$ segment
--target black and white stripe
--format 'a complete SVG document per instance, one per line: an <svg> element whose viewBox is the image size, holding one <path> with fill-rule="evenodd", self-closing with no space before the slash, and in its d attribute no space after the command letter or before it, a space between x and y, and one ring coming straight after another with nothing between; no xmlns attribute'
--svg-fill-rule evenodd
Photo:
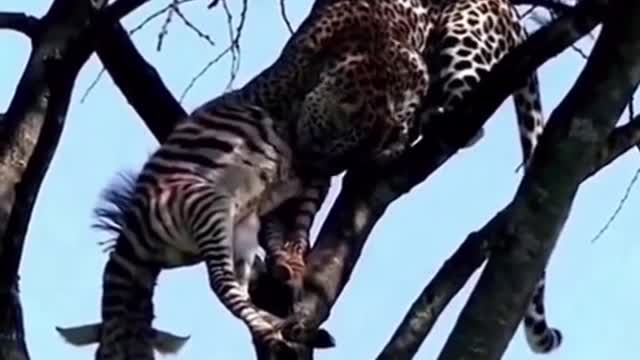
<svg viewBox="0 0 640 360"><path fill-rule="evenodd" d="M275 211L265 215L259 239L260 244L266 249L266 264L274 277L287 284L295 291L300 290L305 267L304 259L310 248L310 230L316 215L320 209L328 193L330 185L330 179L317 177L304 184L303 190L300 195L290 200Z"/></svg>
<svg viewBox="0 0 640 360"><path fill-rule="evenodd" d="M58 330L66 340L77 345L100 342L95 358L104 360L119 359L153 359L153 350L176 352L186 339L152 329L153 310L151 300L156 280L161 269L192 265L204 260L207 267L211 288L228 310L245 323L254 337L268 344L280 343L281 337L274 327L279 320L251 304L247 290L250 269L258 248L257 235L260 215L272 209L283 201L300 192L301 183L291 169L291 153L286 140L274 130L274 120L261 108L217 100L209 103L194 112L191 118L180 123L164 144L150 158L137 178L125 177L125 181L109 188L103 196L107 206L96 210L100 222L97 227L115 232L116 236L104 271L102 309L102 323Z"/></svg>

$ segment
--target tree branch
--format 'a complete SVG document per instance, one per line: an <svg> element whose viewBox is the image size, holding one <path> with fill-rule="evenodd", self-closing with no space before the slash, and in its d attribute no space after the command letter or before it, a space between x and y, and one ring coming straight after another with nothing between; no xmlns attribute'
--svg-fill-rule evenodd
<svg viewBox="0 0 640 360"><path fill-rule="evenodd" d="M444 263L435 276L414 302L387 344L376 360L389 360L412 359L442 312L453 298L462 288L477 268L479 268L486 259L488 253L486 237L492 233L489 227L470 234L450 258Z"/></svg>
<svg viewBox="0 0 640 360"><path fill-rule="evenodd" d="M563 14L571 10L574 6L569 5L565 3L560 0L513 0L510 2L514 5L528 5L545 8L551 11L556 13Z"/></svg>
<svg viewBox="0 0 640 360"><path fill-rule="evenodd" d="M602 11L608 3L603 0L584 0L570 12L537 31L523 44L515 49L496 66L465 101L454 112L432 122L433 126L423 134L423 139L400 160L377 178L369 174L346 173L342 190L324 223L307 261L307 268L304 284L304 295L301 301L295 305L295 316L300 323L291 329L292 338L301 337L319 326L329 315L330 310L349 279L370 231L390 203L420 183L436 170L476 133L504 100L530 74L548 59L558 54L594 28L601 20Z"/></svg>
<svg viewBox="0 0 640 360"><path fill-rule="evenodd" d="M572 204L580 184L592 168L597 154L623 110L629 97L640 80L640 40L636 35L640 29L640 24L635 21L640 14L640 4L623 1L611 1L611 9L602 14L607 17L599 39L585 68L569 93L553 113L543 135L530 169L526 174L513 200L500 214L502 226L495 231L500 242L491 247L491 257L458 320L438 359L499 359L504 352L520 320L536 284L544 269L571 209Z"/></svg>
<svg viewBox="0 0 640 360"><path fill-rule="evenodd" d="M451 300L462 288L477 268L479 268L489 255L488 248L491 244L495 244L495 237L498 215L479 231L471 233L454 253L443 265L414 302L390 340L377 359L381 360L392 359L411 359L417 352L420 346L429 333L439 316ZM599 151L594 169L584 178L583 182L595 174L622 154L640 142L640 117L636 117L633 121L615 129L607 140L607 144Z"/></svg>
<svg viewBox="0 0 640 360"><path fill-rule="evenodd" d="M600 150L597 155L592 171L586 176L589 177L601 170L627 151L633 147L637 147L640 143L640 116L637 116L624 125L621 126L614 129L607 139L605 144Z"/></svg>
<svg viewBox="0 0 640 360"><path fill-rule="evenodd" d="M166 139L177 122L188 115L163 82L155 68L144 59L120 24L116 24L110 31L106 31L102 34L97 47L97 54L116 85L132 107L139 115L156 139L161 143ZM252 271L252 278L250 282L250 292L252 300L256 305L272 313L283 317L287 315L293 301L292 295L287 287L269 274L261 263L256 262ZM267 349L256 343L256 350L258 358L263 358L270 355ZM311 351L301 349L300 359L311 358ZM290 210L285 205L273 211L281 212L279 216L289 216L283 213Z"/></svg>
<svg viewBox="0 0 640 360"><path fill-rule="evenodd" d="M188 115L164 84L156 69L146 61L138 51L124 28L120 24L116 24L111 30L102 33L98 42L96 51L98 56L115 83L127 100L159 142L164 141L178 121Z"/></svg>
<svg viewBox="0 0 640 360"><path fill-rule="evenodd" d="M55 0L43 18L26 30L33 41L31 54L0 128L0 358L15 360L29 358L24 339L24 328L18 290L18 271L26 233L33 206L41 184L57 145L64 123L74 83L78 73L93 51L93 41L101 25L109 24L113 16L124 15L134 7L118 7L104 15L100 12L107 1L83 1Z"/></svg>
<svg viewBox="0 0 640 360"><path fill-rule="evenodd" d="M102 12L101 16L104 20L112 23L124 17L135 10L139 7L146 3L149 0L117 0L110 5L106 6Z"/></svg>
<svg viewBox="0 0 640 360"><path fill-rule="evenodd" d="M23 13L4 12L0 12L0 29L8 29L17 31L25 35L30 38L32 38L36 30L39 20L35 17L27 15Z"/></svg>

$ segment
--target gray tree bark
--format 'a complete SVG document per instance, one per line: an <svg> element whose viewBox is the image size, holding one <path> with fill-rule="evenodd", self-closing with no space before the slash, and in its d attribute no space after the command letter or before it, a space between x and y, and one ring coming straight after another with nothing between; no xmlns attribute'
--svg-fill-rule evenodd
<svg viewBox="0 0 640 360"><path fill-rule="evenodd" d="M570 209L571 201L581 181L640 141L640 121L613 129L621 104L637 84L637 46L631 36L637 30L630 19L639 6L622 0L610 1L615 4L610 14L607 0L582 0L575 9L554 4L564 15L535 34L499 64L460 108L436 121L421 141L398 162L376 176L350 173L345 176L342 190L326 220L308 258L302 299L294 305L290 296L259 269L251 286L253 300L265 309L297 321L284 331L291 338L303 340L324 322L348 281L370 232L392 202L426 179L454 154L481 127L516 86L532 71L594 28L606 15L622 21L607 21L590 62L572 91L554 113L531 168L513 201L486 226L468 238L427 287L404 320L410 326L400 327L379 358L407 359L412 357L442 310L480 264L490 255L489 263L442 354L441 359L498 359L512 336L536 280L543 268ZM15 14L0 14L0 26L23 32L33 40L33 51L10 107L0 125L0 337L0 359L28 359L17 290L17 274L23 242L33 203L62 128L75 78L89 55L95 50L118 87L157 139L163 142L176 122L188 115L167 89L156 71L138 52L121 25L112 23L141 4L145 0L119 0L107 7L87 0L54 0L51 9L41 20ZM258 359L271 359L275 356L257 346ZM311 349L300 349L299 359L313 359ZM316 0L313 7L322 6L332 0ZM623 64L611 67L612 55ZM579 103L584 97L599 100ZM590 104L579 109L574 104Z"/></svg>
<svg viewBox="0 0 640 360"><path fill-rule="evenodd" d="M18 273L24 241L34 203L43 179L56 148L64 123L74 83L79 71L91 54L98 29L120 18L144 2L138 0L117 2L107 7L105 0L55 0L45 15L40 19L13 13L0 13L0 27L21 31L31 39L32 49L28 62L0 126L0 359L21 360L29 358L24 336L23 322L18 290Z"/></svg>

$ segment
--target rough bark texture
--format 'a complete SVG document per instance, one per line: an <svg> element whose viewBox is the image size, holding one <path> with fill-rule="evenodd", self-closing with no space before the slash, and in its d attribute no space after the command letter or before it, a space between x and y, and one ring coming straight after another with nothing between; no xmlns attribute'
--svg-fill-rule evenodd
<svg viewBox="0 0 640 360"><path fill-rule="evenodd" d="M639 29L640 3L621 0L611 0L609 9L603 13L605 17L602 32L582 73L569 93L552 114L529 172L525 176L513 200L501 213L500 228L496 230L500 237L500 242L491 248L491 256L475 288L439 358L443 360L456 359L499 359L504 352L521 318L527 303L553 249L570 211L573 200L580 184L589 173L598 159L597 154L606 143L618 119L640 79L640 40L637 36Z"/></svg>
<svg viewBox="0 0 640 360"><path fill-rule="evenodd" d="M498 359L511 338L538 277L544 267L568 213L579 183L628 149L640 139L640 119L611 131L622 105L637 82L638 70L633 60L640 55L632 37L639 29L630 19L639 15L638 4L612 0L618 12L608 15L617 20L606 24L593 56L576 86L554 113L531 168L513 201L484 228L470 236L425 289L382 354L383 359L407 359L413 356L443 309L491 251L491 259L442 354L441 359ZM0 359L28 359L17 292L17 273L24 236L35 196L58 141L76 74L94 49L117 86L157 139L162 143L174 125L187 114L164 85L155 69L141 56L120 24L109 23L142 4L145 0L119 0L102 12L106 21L92 21L96 10L103 5L87 0L55 0L50 10L41 21L19 14L0 14L0 26L23 32L33 40L33 51L10 107L0 125L0 281ZM558 7L565 15L531 36L529 40L500 62L472 95L454 112L434 121L423 140L402 159L379 175L350 173L345 176L342 190L331 211L308 258L302 299L293 305L291 296L258 267L251 285L252 299L260 306L274 313L296 319L296 324L285 330L291 338L303 339L327 319L333 306L350 278L368 236L389 205L439 168L481 127L510 93L532 71L594 28L607 12L608 0L583 0L573 9ZM277 359L258 345L256 349L258 359ZM311 349L301 348L298 359L313 359ZM332 0L316 0L313 7L321 6ZM549 2L540 0L521 2Z"/></svg>
<svg viewBox="0 0 640 360"><path fill-rule="evenodd" d="M447 117L451 123L462 124L471 131L479 128L466 125L486 120L509 93L518 79L529 73L589 32L602 20L602 13L606 8L608 1L593 1L585 0L570 11L566 10L563 16L534 33L524 44L516 49L495 67L487 78L464 104L459 107L459 113ZM483 263L487 256L486 247L490 239L495 239L495 220L479 231L470 234L457 251L444 265L415 301L388 343L380 354L378 359L409 359L413 357L448 303L458 292L477 268ZM445 129L444 133L451 138L460 132L456 129ZM419 182L423 173L412 176L414 184ZM513 79L511 84L500 79ZM406 167L412 169L421 168L413 165ZM461 117L470 121L460 121ZM404 186L414 186L410 183Z"/></svg>
<svg viewBox="0 0 640 360"><path fill-rule="evenodd" d="M178 120L187 116L186 112L163 83L156 69L147 62L138 51L124 28L120 24L116 24L110 31L105 31L99 39L96 50L99 58L115 83L130 104L147 126L157 140L162 142L169 134Z"/></svg>
<svg viewBox="0 0 640 360"><path fill-rule="evenodd" d="M24 339L23 321L18 293L18 271L25 237L33 206L41 184L57 145L62 130L75 80L79 71L93 50L93 41L100 26L124 15L143 2L137 0L125 2L120 1L102 10L107 1L69 0L56 0L41 20L18 14L0 14L0 19L13 19L5 27L25 32L32 40L32 51L13 98L2 120L0 133L0 359L29 359L28 353ZM17 25L17 19L22 19L22 24Z"/></svg>
<svg viewBox="0 0 640 360"><path fill-rule="evenodd" d="M390 203L423 181L453 155L487 120L510 93L534 70L550 58L558 54L597 25L601 18L601 13L608 3L603 0L585 0L573 11L533 34L527 41L504 58L470 96L452 114L444 114L442 119L433 122L434 126L425 133L425 137L400 161L378 177L367 174L360 181L357 174L346 174L342 190L321 230L307 261L307 270L303 300L295 305L295 316L300 323L290 331L304 334L320 325L329 316L331 308L347 282L369 234L373 227ZM416 351L421 339L416 339L413 345Z"/></svg>

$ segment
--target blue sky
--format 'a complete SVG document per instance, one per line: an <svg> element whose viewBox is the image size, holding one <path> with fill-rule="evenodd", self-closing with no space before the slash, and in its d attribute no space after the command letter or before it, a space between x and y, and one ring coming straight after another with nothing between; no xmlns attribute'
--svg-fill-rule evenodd
<svg viewBox="0 0 640 360"><path fill-rule="evenodd" d="M108 235L91 229L93 207L97 204L98 195L120 169L138 169L157 144L108 76L104 76L83 104L79 99L102 67L94 55L82 71L76 85L66 127L35 207L21 268L21 286L28 344L33 359L90 359L96 347L72 348L59 338L54 328L98 321L102 271L106 257L97 243ZM325 325L337 339L337 348L318 352L318 359L372 359L378 353L417 294L466 235L482 226L511 199L522 174L514 173L520 155L511 100L505 102L486 128L485 138L473 148L458 154L427 181L393 204L374 230L352 278ZM547 359L627 359L637 355L637 324L640 320L637 308L640 283L634 277L640 269L640 249L633 217L640 212L640 193L634 187L622 212L601 239L595 243L589 242L613 212L640 163L638 152L629 152L582 187L550 263L546 298L550 321L565 332L565 345ZM181 353L180 359L250 359L254 357L246 327L228 313L210 291L203 266L162 272L156 292L156 327L192 336ZM206 11L204 0L188 3L182 8L192 22L211 34L217 45L213 48L174 19L161 52L155 51L157 34L165 17L158 18L134 36L135 43L151 63L155 65L174 95L179 96L194 75L228 44L227 26L222 8ZM242 62L236 86L242 85L276 58L288 35L275 0L250 1L247 23L242 38ZM15 33L0 30L0 112L7 107L29 54L29 41ZM570 87L582 67L583 60L569 50L540 69L544 106L547 116ZM433 359L438 354L477 276L456 297L421 348L416 359ZM222 92L228 80L229 61L225 59L202 77L185 99L184 106L189 110ZM51 0L4 0L0 11L19 11L43 16ZM520 327L503 358L507 359L533 359ZM311 1L287 1L291 21L296 27L310 9ZM125 19L126 28L131 28L168 1L154 1ZM337 194L334 186L331 199Z"/></svg>

